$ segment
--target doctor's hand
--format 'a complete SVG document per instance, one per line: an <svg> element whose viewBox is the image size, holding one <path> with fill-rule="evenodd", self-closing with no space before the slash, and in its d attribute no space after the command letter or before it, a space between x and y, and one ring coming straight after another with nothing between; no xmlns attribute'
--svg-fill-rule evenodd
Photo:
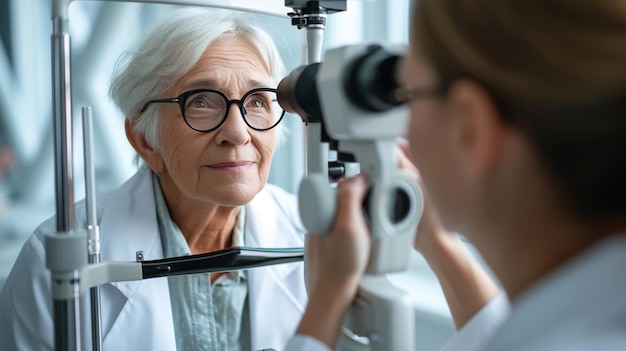
<svg viewBox="0 0 626 351"><path fill-rule="evenodd" d="M418 226L414 242L414 248L423 255L428 255L431 247L435 247L439 243L457 235L445 230L438 214L427 192L427 190L421 178L417 168L410 159L408 147L408 142L404 139L397 139L397 149L398 167L410 177L419 185L423 198L423 212L420 220Z"/></svg>
<svg viewBox="0 0 626 351"><path fill-rule="evenodd" d="M366 190L366 182L364 176L358 176L341 181L338 186L337 197L337 210L331 232L322 234L307 234L305 246L305 271L309 296L309 303L296 333L312 336L324 343L333 349L337 342L344 317L357 291L359 283L367 267L370 251L370 238L368 229L362 213L362 204Z"/></svg>
<svg viewBox="0 0 626 351"><path fill-rule="evenodd" d="M418 225L414 242L414 247L425 259L437 277L444 293L455 324L456 330L462 328L477 312L497 295L499 290L496 284L473 256L469 253L459 234L446 230L421 178L418 169L411 161L406 140L398 140L398 167L414 179L421 188L424 204L423 214Z"/></svg>

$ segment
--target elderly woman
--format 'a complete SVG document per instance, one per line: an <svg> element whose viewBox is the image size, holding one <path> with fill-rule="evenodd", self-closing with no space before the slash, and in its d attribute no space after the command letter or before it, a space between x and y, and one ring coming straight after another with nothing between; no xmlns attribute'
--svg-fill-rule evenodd
<svg viewBox="0 0 626 351"><path fill-rule="evenodd" d="M102 261L134 261L136 251L143 251L146 260L210 252L234 246L269 247L303 247L303 234L294 197L275 186L266 184L273 152L280 134L278 125L284 115L276 104L275 87L282 74L282 62L270 36L249 18L230 13L186 10L173 14L148 32L140 43L124 57L123 64L114 77L110 91L112 98L126 116L125 128L128 139L145 165L128 181L115 190L98 196L98 220L101 231ZM106 284L101 287L103 350L252 350L282 347L300 319L306 299L301 264L294 263L218 274L201 274ZM53 321L49 279L45 264L44 232L55 232L54 217L41 225L23 248L1 294L0 307L0 350L40 350L53 348ZM84 202L76 206L76 227L85 227ZM88 316L81 319L84 324L90 321Z"/></svg>
<svg viewBox="0 0 626 351"><path fill-rule="evenodd" d="M610 351L626 350L626 125L626 8L622 0L419 0L415 7L409 52L405 60L402 77L409 88L411 116L409 128L410 155L420 169L424 183L445 227L462 233L474 243L501 282L511 302L511 313L494 335L474 344L457 344L457 351L547 350ZM340 184L337 219L330 233L306 239L313 257L310 301L291 346L298 351L326 350L335 346L343 317L355 294L367 262L369 242L366 225L360 210L367 186L361 177ZM463 328L474 328L474 319ZM454 238L453 233L439 238Z"/></svg>

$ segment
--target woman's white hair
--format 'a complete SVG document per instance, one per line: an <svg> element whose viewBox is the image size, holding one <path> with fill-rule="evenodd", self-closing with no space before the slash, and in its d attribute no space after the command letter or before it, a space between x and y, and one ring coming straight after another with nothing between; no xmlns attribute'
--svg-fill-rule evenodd
<svg viewBox="0 0 626 351"><path fill-rule="evenodd" d="M155 148L160 148L159 129L159 104L152 104L141 114L140 110L147 101L164 97L166 90L183 76L197 63L208 46L217 39L226 37L230 38L243 37L249 40L257 49L274 80L274 86L283 77L285 68L273 40L251 15L229 11L219 11L196 8L186 8L167 15L165 19L154 26L143 37L134 48L124 53L117 62L109 92L111 98L132 124L135 131L143 134L150 145ZM278 144L283 137L284 131L281 123L276 127Z"/></svg>

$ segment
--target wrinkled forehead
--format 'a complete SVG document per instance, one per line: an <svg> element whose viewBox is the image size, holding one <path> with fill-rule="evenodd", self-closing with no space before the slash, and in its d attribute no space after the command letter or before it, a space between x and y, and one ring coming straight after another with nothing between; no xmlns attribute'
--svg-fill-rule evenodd
<svg viewBox="0 0 626 351"><path fill-rule="evenodd" d="M208 88L220 90L233 89L243 91L263 87L274 87L275 83L267 63L254 45L246 37L231 37L227 36L214 41L208 46L196 64L176 82L175 88L182 89L193 89Z"/></svg>

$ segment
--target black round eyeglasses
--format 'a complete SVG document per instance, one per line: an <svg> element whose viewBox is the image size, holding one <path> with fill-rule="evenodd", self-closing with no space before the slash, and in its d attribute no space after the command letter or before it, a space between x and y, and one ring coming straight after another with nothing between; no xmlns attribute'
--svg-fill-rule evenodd
<svg viewBox="0 0 626 351"><path fill-rule="evenodd" d="M200 89L188 91L174 98L167 98L148 101L139 112L144 112L151 103L178 103L182 116L189 127L200 132L209 132L215 130L221 126L228 116L231 105L236 103L246 124L254 130L263 131L274 128L282 119L285 113L278 103L276 89L270 88L256 88L245 93L239 100L235 99L231 100L223 93L217 90L209 89Z"/></svg>

